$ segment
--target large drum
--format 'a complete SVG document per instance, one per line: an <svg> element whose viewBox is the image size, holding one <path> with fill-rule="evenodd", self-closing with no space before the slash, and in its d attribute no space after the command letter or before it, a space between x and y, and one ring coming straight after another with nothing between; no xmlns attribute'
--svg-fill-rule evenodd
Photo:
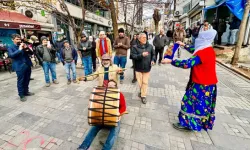
<svg viewBox="0 0 250 150"><path fill-rule="evenodd" d="M120 90L116 88L94 87L92 93L90 97L88 112L88 121L89 125L96 126L100 125L105 126L117 126L118 124L120 112L119 114L119 108Z"/></svg>

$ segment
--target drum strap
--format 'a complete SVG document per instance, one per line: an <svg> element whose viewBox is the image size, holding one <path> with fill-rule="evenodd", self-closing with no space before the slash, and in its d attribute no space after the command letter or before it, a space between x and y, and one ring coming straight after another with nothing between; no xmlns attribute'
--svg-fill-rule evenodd
<svg viewBox="0 0 250 150"><path fill-rule="evenodd" d="M104 119L105 107L106 103L105 105L106 101L106 96L108 88L105 89L104 98L104 103L103 101L104 105L103 103L102 117L102 125L104 125Z"/></svg>

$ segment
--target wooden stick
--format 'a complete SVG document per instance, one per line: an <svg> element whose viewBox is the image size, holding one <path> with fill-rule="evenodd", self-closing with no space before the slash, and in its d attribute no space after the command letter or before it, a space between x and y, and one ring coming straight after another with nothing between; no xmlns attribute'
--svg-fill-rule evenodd
<svg viewBox="0 0 250 150"><path fill-rule="evenodd" d="M81 78L89 77L92 76L106 73L113 72L117 72L117 70L113 71L105 71L101 73L91 74L86 76L80 77L79 76L78 80ZM123 68L120 70L124 71L127 69L125 68Z"/></svg>

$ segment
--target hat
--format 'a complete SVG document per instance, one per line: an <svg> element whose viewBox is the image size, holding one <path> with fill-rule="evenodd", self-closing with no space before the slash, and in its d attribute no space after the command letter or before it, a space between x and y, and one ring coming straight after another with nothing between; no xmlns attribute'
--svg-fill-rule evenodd
<svg viewBox="0 0 250 150"><path fill-rule="evenodd" d="M102 60L111 60L110 56L108 54L104 54L102 57Z"/></svg>
<svg viewBox="0 0 250 150"><path fill-rule="evenodd" d="M34 42L32 39L28 39L27 43L28 41L28 43L33 44Z"/></svg>
<svg viewBox="0 0 250 150"><path fill-rule="evenodd" d="M118 31L118 33L124 33L124 29L122 28L121 27Z"/></svg>
<svg viewBox="0 0 250 150"><path fill-rule="evenodd" d="M68 43L70 42L68 40L64 40L63 43L63 44Z"/></svg>
<svg viewBox="0 0 250 150"><path fill-rule="evenodd" d="M41 39L41 41L46 40L44 39L48 40L46 36L43 36L39 39Z"/></svg>
<svg viewBox="0 0 250 150"><path fill-rule="evenodd" d="M38 41L38 38L36 36L32 35L30 38L30 40L34 41L32 42Z"/></svg>
<svg viewBox="0 0 250 150"><path fill-rule="evenodd" d="M83 35L82 33L81 38L86 37L87 37L84 33Z"/></svg>

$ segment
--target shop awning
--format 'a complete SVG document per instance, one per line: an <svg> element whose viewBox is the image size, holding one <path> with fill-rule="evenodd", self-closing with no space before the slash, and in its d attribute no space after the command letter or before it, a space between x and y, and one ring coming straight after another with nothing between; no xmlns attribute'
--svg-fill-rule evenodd
<svg viewBox="0 0 250 150"><path fill-rule="evenodd" d="M40 24L39 23L35 21L30 18L29 18L22 14L15 12L5 11L1 10L0 13L0 28L11 29L23 29L36 30L40 30L41 28Z"/></svg>
<svg viewBox="0 0 250 150"><path fill-rule="evenodd" d="M245 4L246 4L246 0L217 0L218 4L217 2L217 5L206 7L204 10L206 11L210 9L216 8L224 4L228 7L231 12L239 19L242 20L244 12Z"/></svg>

